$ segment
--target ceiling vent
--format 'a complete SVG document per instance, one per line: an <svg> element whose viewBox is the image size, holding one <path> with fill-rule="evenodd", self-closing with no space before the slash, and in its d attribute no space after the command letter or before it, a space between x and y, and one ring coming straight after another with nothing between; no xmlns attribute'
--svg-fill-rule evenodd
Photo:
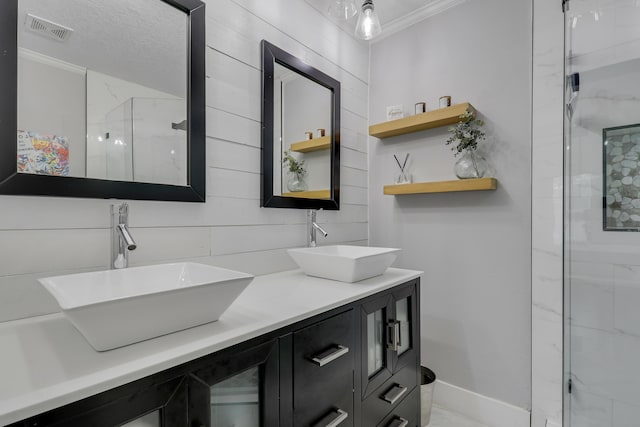
<svg viewBox="0 0 640 427"><path fill-rule="evenodd" d="M70 28L63 26L42 18L37 17L28 13L25 24L27 30L58 41L63 42L68 40L74 30Z"/></svg>

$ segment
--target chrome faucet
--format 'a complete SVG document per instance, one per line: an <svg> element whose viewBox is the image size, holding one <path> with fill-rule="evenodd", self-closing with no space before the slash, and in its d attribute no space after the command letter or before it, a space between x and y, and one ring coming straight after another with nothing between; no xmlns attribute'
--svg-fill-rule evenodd
<svg viewBox="0 0 640 427"><path fill-rule="evenodd" d="M128 227L128 203L123 203L119 205L111 205L111 227L112 231L111 258L110 269L119 269L128 267L128 259L129 251L135 250L137 245L130 233Z"/></svg>
<svg viewBox="0 0 640 427"><path fill-rule="evenodd" d="M317 211L315 210L309 210L307 217L308 230L307 237L307 247L317 247L316 238L317 231L320 231L326 238L328 234L321 226L316 223L316 219Z"/></svg>

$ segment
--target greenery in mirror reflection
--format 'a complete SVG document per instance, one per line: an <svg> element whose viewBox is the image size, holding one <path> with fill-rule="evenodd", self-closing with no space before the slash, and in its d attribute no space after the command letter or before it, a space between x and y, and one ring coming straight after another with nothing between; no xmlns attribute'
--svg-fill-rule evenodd
<svg viewBox="0 0 640 427"><path fill-rule="evenodd" d="M288 150L285 150L282 162L284 167L289 169L287 170L292 173L297 175L302 176L306 175L306 171L304 167L304 160L298 160L294 157L291 154Z"/></svg>

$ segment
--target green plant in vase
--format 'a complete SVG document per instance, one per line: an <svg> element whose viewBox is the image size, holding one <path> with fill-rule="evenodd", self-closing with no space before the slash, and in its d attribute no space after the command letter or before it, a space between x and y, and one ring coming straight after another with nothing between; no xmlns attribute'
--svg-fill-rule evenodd
<svg viewBox="0 0 640 427"><path fill-rule="evenodd" d="M299 160L291 155L290 151L286 150L285 149L282 160L283 168L287 169L289 173L289 178L287 184L288 191L297 192L305 191L307 188L304 178L307 172L304 166L304 160Z"/></svg>
<svg viewBox="0 0 640 427"><path fill-rule="evenodd" d="M446 145L456 144L450 148L455 154L456 158L460 153L463 156L455 162L454 171L457 177L461 179L477 178L481 178L486 174L488 167L486 160L476 152L479 142L486 139L486 133L481 129L484 125L484 122L476 117L474 113L466 110L463 114L459 116L460 120L456 125L449 128L451 135L446 142Z"/></svg>

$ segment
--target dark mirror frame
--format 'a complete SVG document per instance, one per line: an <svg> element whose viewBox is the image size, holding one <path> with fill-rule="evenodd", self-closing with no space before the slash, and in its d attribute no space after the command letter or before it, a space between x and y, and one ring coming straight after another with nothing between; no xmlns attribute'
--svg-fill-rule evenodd
<svg viewBox="0 0 640 427"><path fill-rule="evenodd" d="M17 173L17 68L18 0L3 0L2 9L0 16L0 93L2 97L0 104L0 195L31 195L92 198L201 202L205 201L206 164L205 147L206 143L205 110L205 4L197 0L159 0L176 8L188 15L189 43L188 50L188 80L187 121L188 125L187 186L105 180L89 178L53 176Z"/></svg>
<svg viewBox="0 0 640 427"><path fill-rule="evenodd" d="M264 40L261 41L263 66L262 73L262 172L261 207L339 210L340 174L340 99L341 88L340 82L325 74L294 56ZM312 199L285 197L273 194L273 176L278 171L273 171L274 149L274 69L276 63L281 65L329 89L332 93L331 132L332 138L330 151L331 161L331 199Z"/></svg>

